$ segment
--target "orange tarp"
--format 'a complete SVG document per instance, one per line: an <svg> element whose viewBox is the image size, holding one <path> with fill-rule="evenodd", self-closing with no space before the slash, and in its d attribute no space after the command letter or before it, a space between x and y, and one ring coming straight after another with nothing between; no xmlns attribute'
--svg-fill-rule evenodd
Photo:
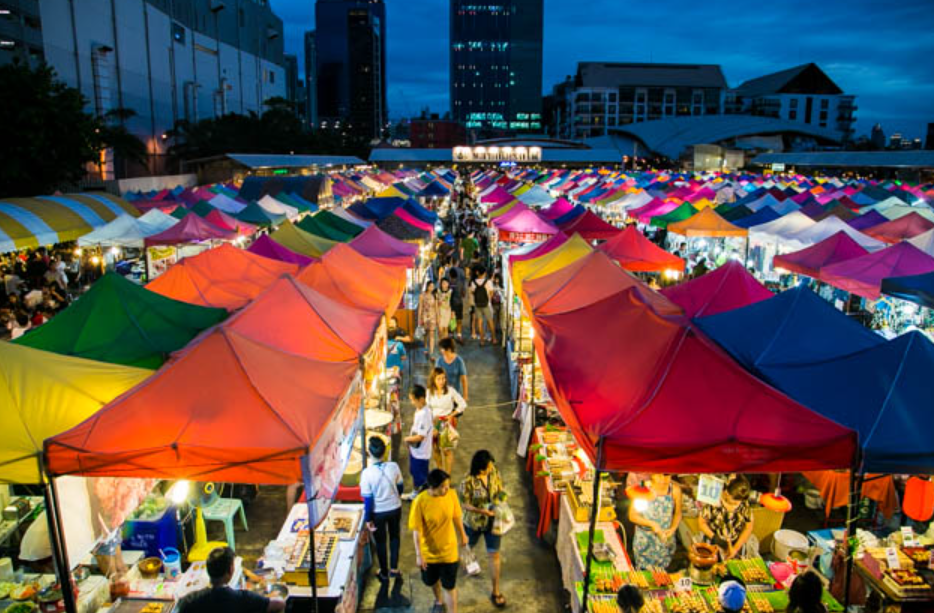
<svg viewBox="0 0 934 613"><path fill-rule="evenodd" d="M299 280L319 292L339 302L368 310L384 313L389 317L396 311L404 294L406 283L406 269L398 266L386 266L362 255L346 244L340 243L331 249L317 262L310 264L296 275Z"/></svg>
<svg viewBox="0 0 934 613"><path fill-rule="evenodd" d="M261 293L283 274L294 274L299 270L297 265L268 258L228 245L223 245L180 261L146 286L150 290L170 298L204 306L224 308L231 310L239 309Z"/></svg>
<svg viewBox="0 0 934 613"><path fill-rule="evenodd" d="M723 218L711 208L705 208L688 219L667 225L668 232L690 237L744 237L748 236L748 230L734 225Z"/></svg>

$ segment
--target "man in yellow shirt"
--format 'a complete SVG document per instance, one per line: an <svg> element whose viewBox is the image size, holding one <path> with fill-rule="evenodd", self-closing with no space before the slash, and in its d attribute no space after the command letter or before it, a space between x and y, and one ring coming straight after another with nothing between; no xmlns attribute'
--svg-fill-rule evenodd
<svg viewBox="0 0 934 613"><path fill-rule="evenodd" d="M421 571L423 583L433 589L435 600L431 613L457 613L457 601L456 582L458 571L459 554L458 541L466 547L468 539L462 520L462 509L456 493L450 489L450 479L448 474L436 468L428 474L428 489L417 496L410 509L409 528L413 534L417 563Z"/></svg>

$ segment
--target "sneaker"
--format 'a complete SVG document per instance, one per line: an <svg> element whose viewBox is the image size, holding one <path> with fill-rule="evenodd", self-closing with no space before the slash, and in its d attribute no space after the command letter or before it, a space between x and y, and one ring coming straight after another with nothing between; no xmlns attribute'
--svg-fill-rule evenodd
<svg viewBox="0 0 934 613"><path fill-rule="evenodd" d="M405 501L411 501L415 499L417 495L417 492L413 491L409 491L411 492L406 493L401 496L401 499Z"/></svg>

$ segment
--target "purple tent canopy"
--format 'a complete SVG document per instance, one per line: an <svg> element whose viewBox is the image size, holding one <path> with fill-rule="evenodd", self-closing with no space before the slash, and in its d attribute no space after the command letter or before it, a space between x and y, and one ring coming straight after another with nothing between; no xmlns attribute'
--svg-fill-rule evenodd
<svg viewBox="0 0 934 613"><path fill-rule="evenodd" d="M402 256L414 257L418 252L419 248L417 245L400 240L372 225L347 244L359 253L368 257L379 258L388 258Z"/></svg>
<svg viewBox="0 0 934 613"><path fill-rule="evenodd" d="M865 230L889 221L884 215L873 209L868 212L848 221L848 224L853 228L860 231L864 231Z"/></svg>
<svg viewBox="0 0 934 613"><path fill-rule="evenodd" d="M297 253L283 246L272 239L268 235L264 235L252 243L253 244L246 250L252 253L272 259L304 266L317 260L314 258Z"/></svg>
<svg viewBox="0 0 934 613"><path fill-rule="evenodd" d="M819 278L820 268L865 255L869 252L861 246L842 230L827 238L807 248L791 253L775 256L773 266L815 278Z"/></svg>

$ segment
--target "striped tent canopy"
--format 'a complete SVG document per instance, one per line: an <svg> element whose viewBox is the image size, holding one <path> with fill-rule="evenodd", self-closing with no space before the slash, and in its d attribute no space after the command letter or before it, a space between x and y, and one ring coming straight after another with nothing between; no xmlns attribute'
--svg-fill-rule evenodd
<svg viewBox="0 0 934 613"><path fill-rule="evenodd" d="M0 200L0 253L72 241L110 222L120 215L127 214L137 217L140 212L128 202L119 197L104 193L84 193L23 198L12 198Z"/></svg>

